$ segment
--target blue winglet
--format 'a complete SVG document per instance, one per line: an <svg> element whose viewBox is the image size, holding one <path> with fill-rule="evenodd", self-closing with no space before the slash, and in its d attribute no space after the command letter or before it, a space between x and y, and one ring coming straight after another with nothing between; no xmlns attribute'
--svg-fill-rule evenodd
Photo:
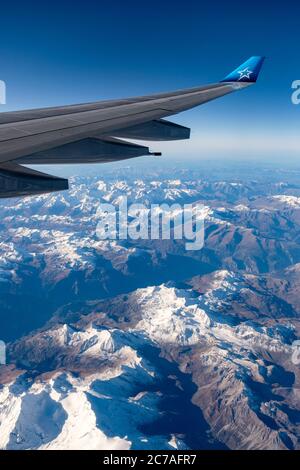
<svg viewBox="0 0 300 470"><path fill-rule="evenodd" d="M221 82L247 82L252 83L256 82L258 76L261 68L264 61L265 57L261 56L252 56L245 62L225 77Z"/></svg>

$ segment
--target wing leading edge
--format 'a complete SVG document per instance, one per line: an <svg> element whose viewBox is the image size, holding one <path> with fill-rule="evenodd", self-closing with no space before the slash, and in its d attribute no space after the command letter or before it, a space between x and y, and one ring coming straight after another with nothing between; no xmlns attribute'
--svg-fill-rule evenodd
<svg viewBox="0 0 300 470"><path fill-rule="evenodd" d="M7 178L11 177L15 181L19 178L25 178L20 169L24 168L19 164L84 163L107 162L151 154L148 147L121 141L118 137L142 140L176 140L190 138L190 129L168 121L164 118L252 85L256 80L264 59L255 55L246 61L220 82L206 86L140 97L70 106L4 113L0 114L0 171L6 175L6 186L1 190L2 181L0 172L0 197L8 197L21 194L17 187L15 192L7 187ZM49 176L48 187L44 178L49 175L38 176L31 175L38 187L38 177L42 179L39 193L68 188L65 181L57 177L57 183L52 182L54 177ZM25 195L38 193L36 189L31 191L28 185ZM8 173L8 163L10 168Z"/></svg>

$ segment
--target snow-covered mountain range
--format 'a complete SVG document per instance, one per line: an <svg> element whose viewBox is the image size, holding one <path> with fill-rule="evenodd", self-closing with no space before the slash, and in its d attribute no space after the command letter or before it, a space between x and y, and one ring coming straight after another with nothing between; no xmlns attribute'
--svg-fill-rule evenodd
<svg viewBox="0 0 300 470"><path fill-rule="evenodd" d="M244 174L234 178L229 174L219 179L178 170L171 179L162 171L147 177L132 175L129 168L128 173L78 178L69 192L1 202L0 265L0 338L7 342L7 365L0 366L0 448L7 449L138 449L211 448L252 449L299 449L300 393L299 372L294 341L299 337L300 293L300 185L295 174L275 172L266 183L259 170L256 178L249 180ZM199 251L186 251L184 240L126 240L100 241L96 235L98 202L116 202L125 195L130 201L147 203L200 202L206 207L204 248Z"/></svg>

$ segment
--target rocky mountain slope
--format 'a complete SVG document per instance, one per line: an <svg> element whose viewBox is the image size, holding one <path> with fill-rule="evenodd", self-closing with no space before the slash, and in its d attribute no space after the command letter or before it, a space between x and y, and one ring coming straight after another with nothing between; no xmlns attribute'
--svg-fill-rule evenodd
<svg viewBox="0 0 300 470"><path fill-rule="evenodd" d="M298 448L299 430L299 368L292 361L295 326L288 321L267 326L255 321L240 319L222 310L222 294L228 291L228 282L234 290L231 274L222 272L215 276L205 294L199 296L194 290L167 285L139 289L128 295L81 305L71 304L58 311L47 326L11 344L9 348L10 372L15 378L3 384L1 395L1 446L8 448L60 448L66 445L108 448L171 448L170 441L181 447L214 448L287 449Z"/></svg>

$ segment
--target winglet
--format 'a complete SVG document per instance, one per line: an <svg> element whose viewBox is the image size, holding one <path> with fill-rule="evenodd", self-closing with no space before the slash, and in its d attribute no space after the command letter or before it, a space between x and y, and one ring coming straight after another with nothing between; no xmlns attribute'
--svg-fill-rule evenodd
<svg viewBox="0 0 300 470"><path fill-rule="evenodd" d="M261 56L252 56L246 61L233 71L224 78L221 82L244 82L255 83L258 77L261 68L264 61L265 57Z"/></svg>

